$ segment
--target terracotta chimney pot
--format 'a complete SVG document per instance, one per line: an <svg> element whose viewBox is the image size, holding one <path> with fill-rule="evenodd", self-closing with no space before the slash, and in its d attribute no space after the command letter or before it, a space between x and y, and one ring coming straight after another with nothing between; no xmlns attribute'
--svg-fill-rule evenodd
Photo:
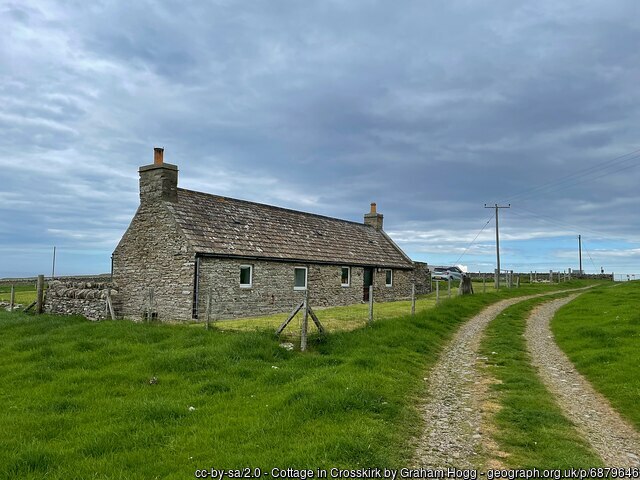
<svg viewBox="0 0 640 480"><path fill-rule="evenodd" d="M164 148L156 147L154 149L154 164L157 165L162 165L163 163L163 154Z"/></svg>
<svg viewBox="0 0 640 480"><path fill-rule="evenodd" d="M377 211L377 207L375 202L372 202L370 206L371 206L371 210L370 212L371 214L375 214Z"/></svg>

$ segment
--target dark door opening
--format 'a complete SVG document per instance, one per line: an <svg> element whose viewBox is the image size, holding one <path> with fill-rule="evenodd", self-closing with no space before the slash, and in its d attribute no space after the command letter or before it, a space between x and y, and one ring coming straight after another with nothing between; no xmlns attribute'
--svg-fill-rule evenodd
<svg viewBox="0 0 640 480"><path fill-rule="evenodd" d="M369 288L373 283L373 267L364 267L363 288L363 301L368 302L369 300Z"/></svg>

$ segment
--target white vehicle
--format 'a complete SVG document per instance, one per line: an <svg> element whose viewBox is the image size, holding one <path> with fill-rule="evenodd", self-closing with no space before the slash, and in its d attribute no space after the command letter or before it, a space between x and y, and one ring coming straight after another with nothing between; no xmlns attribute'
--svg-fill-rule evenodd
<svg viewBox="0 0 640 480"><path fill-rule="evenodd" d="M431 276L433 280L446 280L444 281L453 280L461 280L463 273L458 267L454 266L448 267L434 267Z"/></svg>

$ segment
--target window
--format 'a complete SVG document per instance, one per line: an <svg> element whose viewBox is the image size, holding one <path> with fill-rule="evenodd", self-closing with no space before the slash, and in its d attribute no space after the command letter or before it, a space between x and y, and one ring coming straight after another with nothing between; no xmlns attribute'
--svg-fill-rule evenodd
<svg viewBox="0 0 640 480"><path fill-rule="evenodd" d="M386 269L388 270L385 270L386 277L385 278L385 284L387 287L391 287L393 284L393 271L390 269Z"/></svg>
<svg viewBox="0 0 640 480"><path fill-rule="evenodd" d="M306 290L307 286L307 267L294 267L294 290Z"/></svg>
<svg viewBox="0 0 640 480"><path fill-rule="evenodd" d="M342 267L341 270L341 286L346 287L350 286L350 267Z"/></svg>
<svg viewBox="0 0 640 480"><path fill-rule="evenodd" d="M252 288L252 265L240 265L240 288Z"/></svg>

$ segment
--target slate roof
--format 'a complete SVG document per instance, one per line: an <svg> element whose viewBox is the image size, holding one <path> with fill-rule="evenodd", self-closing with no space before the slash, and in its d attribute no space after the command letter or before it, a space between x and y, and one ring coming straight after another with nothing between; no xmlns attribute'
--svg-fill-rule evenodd
<svg viewBox="0 0 640 480"><path fill-rule="evenodd" d="M176 221L197 253L214 255L233 256L351 265L402 268L413 268L412 262L385 233L363 224L257 203L177 188L177 202L166 202L167 207L174 212Z"/></svg>

